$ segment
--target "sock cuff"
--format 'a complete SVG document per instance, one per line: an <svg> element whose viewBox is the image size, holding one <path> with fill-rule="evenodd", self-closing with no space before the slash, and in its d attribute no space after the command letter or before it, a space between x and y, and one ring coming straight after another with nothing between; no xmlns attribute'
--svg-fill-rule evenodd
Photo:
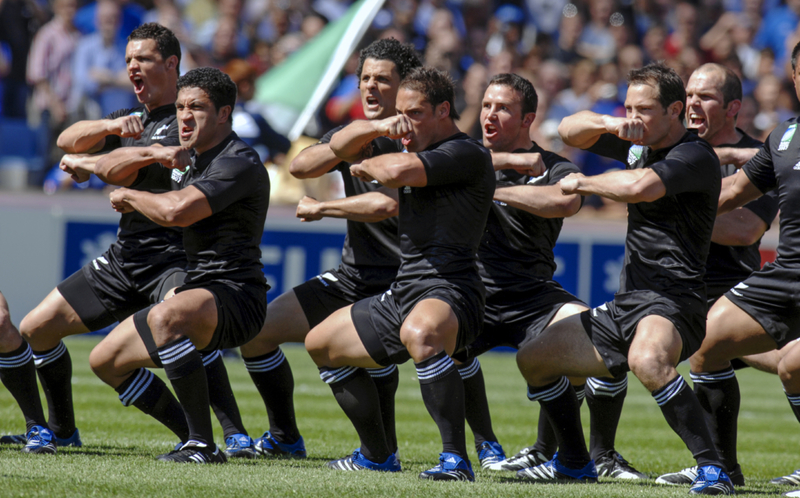
<svg viewBox="0 0 800 498"><path fill-rule="evenodd" d="M792 395L785 393L788 400L792 406L796 406L800 407L800 394Z"/></svg>
<svg viewBox="0 0 800 498"><path fill-rule="evenodd" d="M565 377L561 377L560 379L550 384L538 388L528 385L528 399L532 401L552 401L567 392L571 387L569 380Z"/></svg>
<svg viewBox="0 0 800 498"><path fill-rule="evenodd" d="M41 352L33 352L34 361L36 368L41 368L59 359L67 353L67 349L62 340L55 348Z"/></svg>
<svg viewBox="0 0 800 498"><path fill-rule="evenodd" d="M320 367L319 370L321 379L327 384L332 385L341 382L345 380L357 372L358 368L347 366L338 368Z"/></svg>
<svg viewBox="0 0 800 498"><path fill-rule="evenodd" d="M370 376L374 379L378 379L387 377L394 374L398 370L396 365L393 364L383 368L369 368L365 369Z"/></svg>
<svg viewBox="0 0 800 498"><path fill-rule="evenodd" d="M214 350L209 352L200 352L202 359L204 367L208 366L219 358L221 358L222 354L220 350Z"/></svg>
<svg viewBox="0 0 800 498"><path fill-rule="evenodd" d="M420 384L429 384L438 381L446 376L456 369L455 364L451 358L443 351L438 354L421 362L415 364L417 376Z"/></svg>
<svg viewBox="0 0 800 498"><path fill-rule="evenodd" d="M182 378L192 373L199 368L203 368L202 358L191 341L188 337L182 337L163 346L158 349L158 355L163 365L168 378L171 380Z"/></svg>
<svg viewBox="0 0 800 498"><path fill-rule="evenodd" d="M700 372L698 373L690 372L690 377L693 383L698 384L708 384L718 382L735 378L735 371L732 366L725 369L713 372Z"/></svg>
<svg viewBox="0 0 800 498"><path fill-rule="evenodd" d="M461 376L462 380L466 380L474 376L480 372L481 365L478 358L473 358L468 362L457 366L459 373Z"/></svg>
<svg viewBox="0 0 800 498"><path fill-rule="evenodd" d="M155 377L153 373L144 368L138 368L135 373L115 389L119 394L119 398L123 406L129 406L135 402L151 385Z"/></svg>
<svg viewBox="0 0 800 498"><path fill-rule="evenodd" d="M577 386L572 386L573 390L575 393L578 400L579 401L581 401L585 399L586 395L586 384L581 385Z"/></svg>
<svg viewBox="0 0 800 498"><path fill-rule="evenodd" d="M681 375L677 375L677 376L661 388L657 389L652 394L659 406L663 406L668 402L680 394L686 387L686 383Z"/></svg>
<svg viewBox="0 0 800 498"><path fill-rule="evenodd" d="M250 358L243 358L247 371L252 373L267 372L278 368L286 359L281 349L279 348L274 351L266 354Z"/></svg>
<svg viewBox="0 0 800 498"><path fill-rule="evenodd" d="M9 369L21 367L29 362L32 357L32 350L27 342L23 341L21 346L14 351L7 353L0 353L0 369Z"/></svg>
<svg viewBox="0 0 800 498"><path fill-rule="evenodd" d="M594 397L613 397L626 391L628 384L628 380L627 375L619 379L611 378L598 378L592 377L588 378L586 384Z"/></svg>

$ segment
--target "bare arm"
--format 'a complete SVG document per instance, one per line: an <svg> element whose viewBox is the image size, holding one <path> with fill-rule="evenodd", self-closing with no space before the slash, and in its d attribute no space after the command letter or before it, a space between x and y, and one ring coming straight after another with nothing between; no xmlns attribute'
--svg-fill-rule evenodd
<svg viewBox="0 0 800 498"><path fill-rule="evenodd" d="M331 149L330 144L317 144L308 147L303 150L292 160L289 170L292 175L298 179L317 178L327 173L343 160L335 155Z"/></svg>
<svg viewBox="0 0 800 498"><path fill-rule="evenodd" d="M602 134L611 133L622 139L633 142L643 139L643 123L637 119L621 118L599 114L589 111L582 111L573 115L564 118L558 128L559 134L566 145L582 149L586 149L595 144Z"/></svg>
<svg viewBox="0 0 800 498"><path fill-rule="evenodd" d="M402 138L412 131L410 120L401 114L381 120L365 120L355 121L333 135L330 144L331 149L338 158L350 163L354 163L370 156L369 149L372 140L381 136L392 138Z"/></svg>
<svg viewBox="0 0 800 498"><path fill-rule="evenodd" d="M152 163L159 162L169 168L183 168L191 164L191 157L189 153L189 149L177 146L165 147L158 144L147 147L125 147L117 149L103 156L95 165L95 174L102 180L112 185L129 186L136 180L139 170Z"/></svg>
<svg viewBox="0 0 800 498"><path fill-rule="evenodd" d="M181 190L157 194L149 192L123 188L113 191L110 196L112 207L119 212L130 212L134 210L139 212L157 224L169 227L175 226L186 227L213 214L207 198L200 190L192 185Z"/></svg>
<svg viewBox="0 0 800 498"><path fill-rule="evenodd" d="M652 169L644 168L640 169L615 171L588 177L578 173L573 173L562 179L558 184L564 194L598 195L616 201L631 203L652 202L666 195L666 188L661 179Z"/></svg>
<svg viewBox="0 0 800 498"><path fill-rule="evenodd" d="M398 215L398 195L396 189L383 188L379 190L341 199L321 202L306 196L298 203L296 216L305 222L316 221L326 217L347 219L352 221L365 222L377 222Z"/></svg>
<svg viewBox="0 0 800 498"><path fill-rule="evenodd" d="M569 217L577 213L581 206L581 196L578 194L564 195L558 185L537 186L533 185L515 185L502 187L498 186L495 191L494 199L503 202L514 207L544 218L560 218Z"/></svg>
<svg viewBox="0 0 800 498"><path fill-rule="evenodd" d="M57 145L67 153L89 153L99 151L105 144L105 137L112 135L117 135L121 137L130 137L139 138L144 129L139 115L130 115L114 119L86 120L75 123L62 132L57 139Z"/></svg>
<svg viewBox="0 0 800 498"><path fill-rule="evenodd" d="M748 246L757 242L767 230L768 226L760 217L745 207L741 207L717 217L715 223L712 234L712 242L723 245L732 246Z"/></svg>
<svg viewBox="0 0 800 498"><path fill-rule="evenodd" d="M534 177L542 175L546 169L540 153L520 153L498 152L491 151L494 170L497 171L507 169L512 169L522 174Z"/></svg>
<svg viewBox="0 0 800 498"><path fill-rule="evenodd" d="M424 165L417 155L412 153L393 153L379 156L351 165L351 175L366 181L376 180L383 186L391 188L398 188L403 186L422 187L427 186L427 175Z"/></svg>
<svg viewBox="0 0 800 498"><path fill-rule="evenodd" d="M759 148L745 148L723 147L713 148L719 158L721 164L733 164L736 168L740 168L758 152Z"/></svg>
<svg viewBox="0 0 800 498"><path fill-rule="evenodd" d="M723 214L730 212L739 207L763 195L761 191L754 185L744 173L737 173L736 175L732 175L723 179L721 191L718 206L718 217ZM727 180L731 178L734 180Z"/></svg>

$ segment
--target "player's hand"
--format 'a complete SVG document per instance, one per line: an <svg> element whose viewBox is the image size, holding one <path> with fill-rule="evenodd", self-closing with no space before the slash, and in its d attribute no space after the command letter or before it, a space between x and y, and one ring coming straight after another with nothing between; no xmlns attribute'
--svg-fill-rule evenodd
<svg viewBox="0 0 800 498"><path fill-rule="evenodd" d="M367 173L363 166L363 162L359 163L355 163L350 166L350 172L352 177L358 178L366 182L371 182L375 180L374 178Z"/></svg>
<svg viewBox="0 0 800 498"><path fill-rule="evenodd" d="M181 146L169 146L167 147L160 147L161 150L158 151L158 162L170 169L183 169L191 164L191 159L190 148Z"/></svg>
<svg viewBox="0 0 800 498"><path fill-rule="evenodd" d="M65 154L62 158L59 164L59 169L70 175L73 181L77 183L82 183L89 180L91 172L81 168L81 156L74 154Z"/></svg>
<svg viewBox="0 0 800 498"><path fill-rule="evenodd" d="M547 170L540 153L519 153L517 154L509 154L505 157L509 158L504 169L512 169L524 175L535 177L541 176Z"/></svg>
<svg viewBox="0 0 800 498"><path fill-rule="evenodd" d="M301 219L302 222L307 222L318 221L324 217L320 214L320 208L322 203L313 198L308 196L305 196L299 201L296 212L296 217Z"/></svg>
<svg viewBox="0 0 800 498"><path fill-rule="evenodd" d="M571 195L579 192L581 184L581 182L585 176L580 173L571 173L565 177L560 180L558 184L561 190L563 195Z"/></svg>
<svg viewBox="0 0 800 498"><path fill-rule="evenodd" d="M636 144L641 144L643 137L644 129L644 125L642 120L638 118L621 118L609 117L606 121L606 128L609 133L611 133L624 140L630 141Z"/></svg>
<svg viewBox="0 0 800 498"><path fill-rule="evenodd" d="M377 121L374 124L376 131L382 135L394 139L408 137L413 131L410 119L404 115L396 115L385 119Z"/></svg>
<svg viewBox="0 0 800 498"><path fill-rule="evenodd" d="M116 211L120 213L129 213L134 211L133 207L129 204L125 198L126 192L130 189L124 188L120 188L110 192L109 196L112 208Z"/></svg>
<svg viewBox="0 0 800 498"><path fill-rule="evenodd" d="M129 115L113 119L110 125L112 133L124 138L131 138L140 139L144 129L141 117L137 115Z"/></svg>

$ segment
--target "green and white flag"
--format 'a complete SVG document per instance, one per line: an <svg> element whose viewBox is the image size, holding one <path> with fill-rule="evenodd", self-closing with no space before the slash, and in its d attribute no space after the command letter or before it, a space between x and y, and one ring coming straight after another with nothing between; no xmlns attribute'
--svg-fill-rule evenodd
<svg viewBox="0 0 800 498"><path fill-rule="evenodd" d="M355 49L385 0L359 0L351 6L343 16L334 22L330 23L316 36L283 62L266 73L257 80L255 100L263 104L275 103L299 111L299 116L288 134L288 138L293 141L298 138L319 107L328 96L348 58Z"/></svg>

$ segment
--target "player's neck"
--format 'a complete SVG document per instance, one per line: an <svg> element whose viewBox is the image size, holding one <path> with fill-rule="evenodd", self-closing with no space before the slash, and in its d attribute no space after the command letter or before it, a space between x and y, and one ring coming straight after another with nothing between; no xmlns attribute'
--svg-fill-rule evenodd
<svg viewBox="0 0 800 498"><path fill-rule="evenodd" d="M725 127L712 138L709 142L712 146L716 147L724 145L730 145L738 143L742 139L742 134L732 125Z"/></svg>
<svg viewBox="0 0 800 498"><path fill-rule="evenodd" d="M670 147L678 143L686 132L686 127L681 123L677 122L671 126L667 134L659 141L648 145L653 151Z"/></svg>

